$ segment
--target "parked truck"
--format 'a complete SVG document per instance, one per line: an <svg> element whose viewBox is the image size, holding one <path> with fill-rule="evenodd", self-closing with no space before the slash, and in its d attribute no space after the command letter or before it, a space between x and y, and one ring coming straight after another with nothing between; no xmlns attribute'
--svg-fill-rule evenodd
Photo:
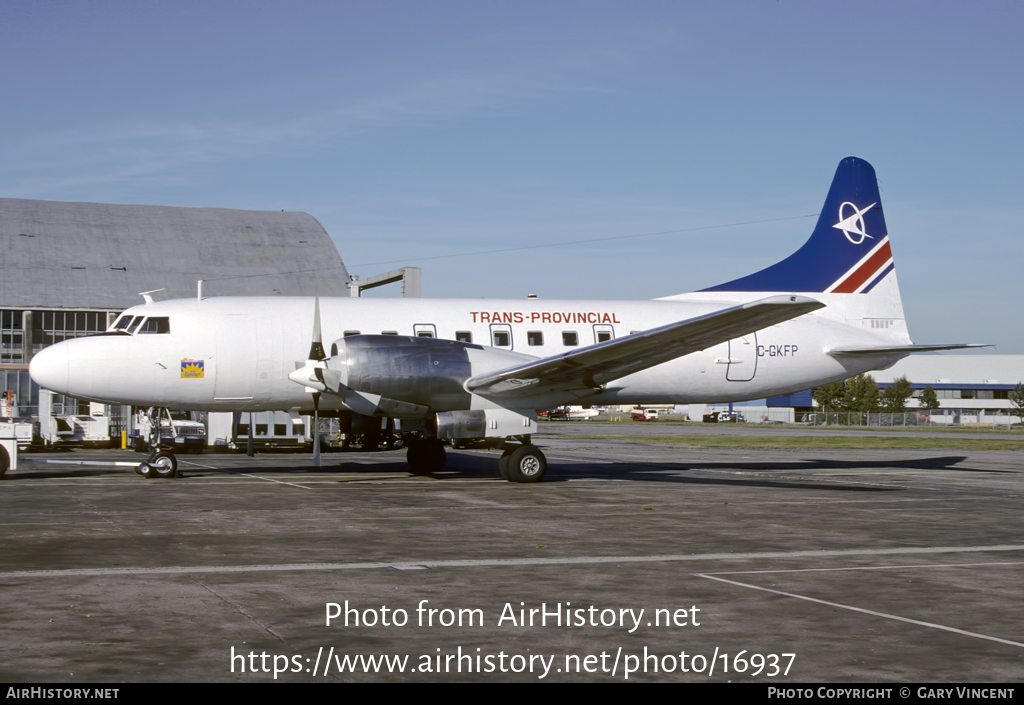
<svg viewBox="0 0 1024 705"><path fill-rule="evenodd" d="M206 429L197 412L175 411L163 408L153 410L153 416L159 419L160 435L160 444L172 446L177 452L201 453L206 446ZM151 422L149 413L145 410L140 409L133 415L131 432L127 443L137 452L149 452L151 440L155 432L156 424Z"/></svg>
<svg viewBox="0 0 1024 705"><path fill-rule="evenodd" d="M635 421L658 421L659 417L659 410L654 408L634 407L631 412L631 419Z"/></svg>

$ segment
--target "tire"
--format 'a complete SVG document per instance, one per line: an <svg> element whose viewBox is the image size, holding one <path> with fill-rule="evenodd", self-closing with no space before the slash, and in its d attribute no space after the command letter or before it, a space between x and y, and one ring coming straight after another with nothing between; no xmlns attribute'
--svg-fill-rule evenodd
<svg viewBox="0 0 1024 705"><path fill-rule="evenodd" d="M177 467L177 460L173 453L165 451L161 451L155 455L148 464L151 469L152 475L147 475L147 477L155 477L167 479L175 478L178 476Z"/></svg>
<svg viewBox="0 0 1024 705"><path fill-rule="evenodd" d="M506 461L507 479L512 482L523 483L541 482L546 472L546 459L544 455L536 446L524 445L514 450Z"/></svg>
<svg viewBox="0 0 1024 705"><path fill-rule="evenodd" d="M446 452L439 439L422 439L410 444L407 453L407 460L411 473L418 475L427 475L442 469L446 461Z"/></svg>
<svg viewBox="0 0 1024 705"><path fill-rule="evenodd" d="M503 453L499 460L499 471L502 477L503 478L508 481L512 481L509 475L509 467L508 463L512 454L517 448L507 448Z"/></svg>
<svg viewBox="0 0 1024 705"><path fill-rule="evenodd" d="M10 465L10 461L7 450L0 446L0 477L3 477L7 471Z"/></svg>

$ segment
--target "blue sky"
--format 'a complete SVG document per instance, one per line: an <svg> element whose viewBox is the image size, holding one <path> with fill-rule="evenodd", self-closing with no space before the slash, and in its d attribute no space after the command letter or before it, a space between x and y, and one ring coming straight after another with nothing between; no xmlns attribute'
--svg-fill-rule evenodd
<svg viewBox="0 0 1024 705"><path fill-rule="evenodd" d="M424 297L650 298L703 288L753 272L790 254L808 237L818 213L839 160L851 154L869 160L877 169L910 331L916 342L994 342L998 353L1024 353L1018 274L1024 258L1024 135L1020 126L1024 105L1024 5L1018 2L374 2L11 2L0 4L0 197L306 211L322 222L353 272L368 276L405 263L422 266ZM474 256L447 255L685 229L678 233ZM787 220L705 230L695 228L775 219Z"/></svg>

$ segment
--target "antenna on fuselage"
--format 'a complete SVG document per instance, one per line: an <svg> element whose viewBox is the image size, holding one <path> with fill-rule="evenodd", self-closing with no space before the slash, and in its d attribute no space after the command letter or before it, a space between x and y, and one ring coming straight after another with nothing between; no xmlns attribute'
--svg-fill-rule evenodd
<svg viewBox="0 0 1024 705"><path fill-rule="evenodd" d="M140 294L144 299L145 304L148 305L154 303L154 300L151 294L166 290L163 288L159 289L145 292L140 292Z"/></svg>

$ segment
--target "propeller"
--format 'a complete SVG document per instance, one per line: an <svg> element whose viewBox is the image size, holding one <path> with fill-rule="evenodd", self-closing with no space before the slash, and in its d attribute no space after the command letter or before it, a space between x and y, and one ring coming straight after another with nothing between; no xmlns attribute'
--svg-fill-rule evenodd
<svg viewBox="0 0 1024 705"><path fill-rule="evenodd" d="M319 300L318 295L315 300L312 340L307 362L296 362L296 371L288 377L293 378L302 370L308 371L311 367L316 377L323 385L322 364L327 358L322 342ZM319 415L318 408L320 396L320 390L309 386L305 388L311 393L314 411L313 436L314 440L313 453L313 467L321 467L321 458L319 428Z"/></svg>

